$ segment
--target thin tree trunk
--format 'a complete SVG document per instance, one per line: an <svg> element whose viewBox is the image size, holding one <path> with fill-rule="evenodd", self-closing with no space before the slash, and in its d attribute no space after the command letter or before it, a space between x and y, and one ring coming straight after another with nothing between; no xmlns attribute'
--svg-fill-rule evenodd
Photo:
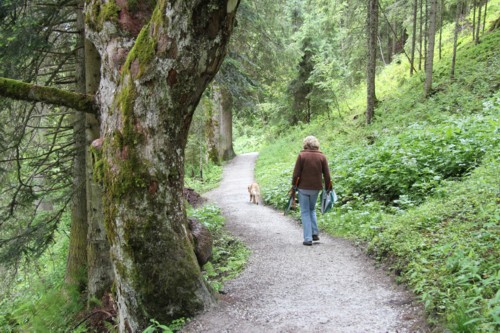
<svg viewBox="0 0 500 333"><path fill-rule="evenodd" d="M219 134L218 136L219 128L220 106L218 105L221 101L218 98L219 93L217 83L214 81L211 86L211 97L208 103L205 103L203 106L205 117L205 135L204 139L207 145L207 156L210 161L218 166L220 164L219 153L218 146L219 148ZM200 149L200 167L201 169L202 157L202 152Z"/></svg>
<svg viewBox="0 0 500 333"><path fill-rule="evenodd" d="M220 160L225 161L232 159L235 155L233 148L232 133L232 112L233 102L230 90L225 86L221 84L214 84L214 94L215 108L220 108L217 112L218 116L218 152Z"/></svg>
<svg viewBox="0 0 500 333"><path fill-rule="evenodd" d="M397 35L397 22L395 18L394 20L394 36L392 44L392 54L396 54L396 49L398 40Z"/></svg>
<svg viewBox="0 0 500 333"><path fill-rule="evenodd" d="M475 44L479 44L480 43L480 39L481 23L481 15L482 7L480 2L478 7L477 24L477 29L476 33Z"/></svg>
<svg viewBox="0 0 500 333"><path fill-rule="evenodd" d="M199 149L199 176L200 180L203 180L203 156L204 158L203 150L203 146L204 145L200 144Z"/></svg>
<svg viewBox="0 0 500 333"><path fill-rule="evenodd" d="M426 67L425 69L426 73L425 88L424 88L426 98L430 95L432 89L433 67L433 63L435 43L436 24L437 6L437 0L431 0L430 10L429 17L429 21L428 38L429 42L428 49L428 53L426 59Z"/></svg>
<svg viewBox="0 0 500 333"><path fill-rule="evenodd" d="M81 291L85 290L87 281L86 273L87 269L87 232L88 228L87 215L86 190L85 173L85 113L76 110L73 119L73 135L75 143L75 157L73 163L73 194L71 212L71 220L70 239L68 252L65 282L71 286L75 286ZM76 83L76 91L85 95L85 59L83 43L84 43L84 28L83 13L77 10L77 26L81 31L77 36L76 51L76 71L75 75Z"/></svg>
<svg viewBox="0 0 500 333"><path fill-rule="evenodd" d="M416 40L417 26L417 16L418 0L414 0L413 9L413 18L412 43L411 50L410 71L410 76L412 76L414 71L415 53Z"/></svg>
<svg viewBox="0 0 500 333"><path fill-rule="evenodd" d="M386 63L383 51L382 44L381 40L379 35L377 33L377 40L381 56L382 62L385 64L383 65L387 65L387 63Z"/></svg>
<svg viewBox="0 0 500 333"><path fill-rule="evenodd" d="M390 28L394 35L394 38L398 39L396 38L398 37L397 35L394 31L390 23L390 22L384 12L379 1L378 6L378 7L380 11L384 17L386 21L387 26ZM403 53L406 57L409 62L410 62L411 58L410 57L405 50L403 46L402 51ZM405 35L405 31L403 28L402 35L403 36ZM405 41L404 37L402 37L403 42Z"/></svg>
<svg viewBox="0 0 500 333"><path fill-rule="evenodd" d="M428 28L429 23L428 6L428 0L425 0L425 12L424 19L425 17L424 24L424 54L423 52L424 60L424 69L425 69L427 65L428 45L429 41L428 40L429 26Z"/></svg>
<svg viewBox="0 0 500 333"><path fill-rule="evenodd" d="M389 25L387 23L387 61L389 64L392 60L392 52L391 54L392 46L391 29Z"/></svg>
<svg viewBox="0 0 500 333"><path fill-rule="evenodd" d="M462 2L458 1L456 9L455 23L454 36L453 46L452 59L451 66L450 77L453 81L455 75L456 55L458 38L459 28L460 28L459 24L462 7Z"/></svg>
<svg viewBox="0 0 500 333"><path fill-rule="evenodd" d="M487 20L486 22L487 15L488 1L489 0L486 0L485 3L485 7L483 21L483 25L482 32L484 35L484 32Z"/></svg>
<svg viewBox="0 0 500 333"><path fill-rule="evenodd" d="M419 72L422 68L423 52L423 39L424 41L423 32L423 1L425 0L420 0L420 16L419 25L420 23L419 32L419 63L418 68Z"/></svg>
<svg viewBox="0 0 500 333"><path fill-rule="evenodd" d="M376 60L376 49L378 30L378 0L368 0L367 17L367 37L368 35L367 44L368 53L367 70L367 100L366 119L366 123L369 124L373 121L375 107L376 105L375 82Z"/></svg>
<svg viewBox="0 0 500 333"><path fill-rule="evenodd" d="M473 21L472 36L472 40L475 41L476 39L475 33L476 31L476 0L473 0Z"/></svg>
<svg viewBox="0 0 500 333"><path fill-rule="evenodd" d="M444 8L445 4L445 0L442 0L438 3L440 3L439 10L439 44L438 48L439 52L439 60L443 59L442 58L442 35Z"/></svg>

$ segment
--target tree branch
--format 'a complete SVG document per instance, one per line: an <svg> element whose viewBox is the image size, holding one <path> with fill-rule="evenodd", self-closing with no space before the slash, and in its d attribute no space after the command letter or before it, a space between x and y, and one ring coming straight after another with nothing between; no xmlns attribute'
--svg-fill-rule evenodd
<svg viewBox="0 0 500 333"><path fill-rule="evenodd" d="M60 106L64 106L83 112L93 114L97 114L98 107L94 100L93 96L89 95L85 95L50 87L40 86L16 80L4 78L0 78L0 96L11 98L16 100L20 100L45 103Z"/></svg>

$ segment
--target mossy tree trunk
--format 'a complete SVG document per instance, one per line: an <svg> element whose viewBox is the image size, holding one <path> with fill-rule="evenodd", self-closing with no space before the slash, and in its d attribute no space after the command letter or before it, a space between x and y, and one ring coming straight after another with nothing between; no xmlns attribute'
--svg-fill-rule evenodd
<svg viewBox="0 0 500 333"><path fill-rule="evenodd" d="M88 301L100 300L106 292L110 292L112 284L114 278L110 256L110 248L105 229L102 202L102 188L94 176L95 156L92 147L92 143L100 138L100 124L97 117L92 114L86 114L85 122L86 134L86 170L87 208L88 230L87 240L88 290ZM86 90L88 94L94 95L97 91L99 87L100 77L100 58L94 46L90 41L86 39L84 47L85 48Z"/></svg>
<svg viewBox="0 0 500 333"><path fill-rule="evenodd" d="M219 110L217 102L214 98L216 87L216 83L212 82L210 91L211 93L210 98L204 98L205 103L202 102L202 108L201 108L204 112L204 117L205 121L204 128L204 138L206 143L207 159L213 163L219 165L221 161L219 157L219 137L218 133L220 124L219 123ZM200 171L202 168L202 151L200 148Z"/></svg>
<svg viewBox="0 0 500 333"><path fill-rule="evenodd" d="M115 275L120 331L137 332L149 325L150 318L165 322L179 316L189 316L213 303L213 297L203 281L189 237L185 209L181 195L184 177L184 150L193 113L204 89L218 70L223 60L239 0L188 0L171 2L159 0L153 8L152 2L122 1L104 3L100 0L87 1L86 13L88 38L96 45L102 61L101 81L98 96L101 114L102 156L98 173L104 183L104 213L107 232L111 245L111 255Z"/></svg>
<svg viewBox="0 0 500 333"><path fill-rule="evenodd" d="M218 137L217 143L219 160L226 161L232 159L235 155L233 147L232 134L232 112L233 102L231 93L227 87L222 84L213 83L213 95L214 107L216 111L218 127L216 132Z"/></svg>

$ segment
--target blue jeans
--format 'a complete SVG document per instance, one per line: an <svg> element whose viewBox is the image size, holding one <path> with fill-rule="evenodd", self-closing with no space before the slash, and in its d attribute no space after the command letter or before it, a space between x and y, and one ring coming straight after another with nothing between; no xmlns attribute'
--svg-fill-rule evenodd
<svg viewBox="0 0 500 333"><path fill-rule="evenodd" d="M319 231L317 225L317 220L315 208L318 196L320 191L318 190L304 190L298 189L298 195L301 212L301 216L303 227L304 241L312 241L312 235L318 235Z"/></svg>

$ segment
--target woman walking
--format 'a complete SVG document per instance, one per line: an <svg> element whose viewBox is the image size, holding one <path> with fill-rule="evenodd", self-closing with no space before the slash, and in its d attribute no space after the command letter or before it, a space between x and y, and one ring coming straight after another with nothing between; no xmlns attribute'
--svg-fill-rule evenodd
<svg viewBox="0 0 500 333"><path fill-rule="evenodd" d="M318 139L313 136L307 136L303 142L303 149L299 154L295 166L293 174L292 185L298 187L298 196L301 212L301 217L303 228L304 239L303 244L308 246L312 245L312 241L319 241L317 221L315 208L317 199L320 191L323 187L322 178L324 178L325 186L326 190L331 190L331 179L327 160L325 156L319 149L320 145Z"/></svg>

